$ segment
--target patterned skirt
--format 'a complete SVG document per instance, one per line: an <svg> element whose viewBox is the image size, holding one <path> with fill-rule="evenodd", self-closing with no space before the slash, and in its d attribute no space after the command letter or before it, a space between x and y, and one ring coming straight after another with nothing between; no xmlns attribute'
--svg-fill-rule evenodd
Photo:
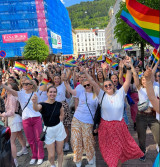
<svg viewBox="0 0 160 167"><path fill-rule="evenodd" d="M65 127L67 127L71 125L71 121L72 121L71 115L68 104L66 104L68 103L64 101L63 100L62 105L64 109L64 118L63 123Z"/></svg>
<svg viewBox="0 0 160 167"><path fill-rule="evenodd" d="M109 167L117 167L119 159L122 163L130 159L136 159L141 157L145 155L143 153L141 150L130 134L124 120L120 121L106 121L102 119L101 118L101 122L98 131L99 145L101 153L103 157L103 158Z"/></svg>

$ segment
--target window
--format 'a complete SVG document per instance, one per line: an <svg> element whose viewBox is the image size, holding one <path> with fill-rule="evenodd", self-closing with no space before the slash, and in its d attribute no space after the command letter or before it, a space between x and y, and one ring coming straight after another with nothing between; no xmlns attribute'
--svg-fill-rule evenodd
<svg viewBox="0 0 160 167"><path fill-rule="evenodd" d="M87 52L87 48L86 46L86 50Z"/></svg>
<svg viewBox="0 0 160 167"><path fill-rule="evenodd" d="M84 49L81 50L84 51Z"/></svg>
<svg viewBox="0 0 160 167"><path fill-rule="evenodd" d="M77 38L79 38L79 35L77 35Z"/></svg>
<svg viewBox="0 0 160 167"><path fill-rule="evenodd" d="M80 51L80 49L77 50Z"/></svg>
<svg viewBox="0 0 160 167"><path fill-rule="evenodd" d="M79 42L79 39L77 39L77 42Z"/></svg>

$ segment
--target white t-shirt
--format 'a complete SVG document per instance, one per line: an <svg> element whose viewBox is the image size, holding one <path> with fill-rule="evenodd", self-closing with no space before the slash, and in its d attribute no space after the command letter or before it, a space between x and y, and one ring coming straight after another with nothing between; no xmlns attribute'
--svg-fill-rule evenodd
<svg viewBox="0 0 160 167"><path fill-rule="evenodd" d="M85 91L85 87L84 89L83 85L79 84L75 89L77 91ZM76 96L72 96L77 98L79 97Z"/></svg>
<svg viewBox="0 0 160 167"><path fill-rule="evenodd" d="M43 91L39 90L38 92L39 96L39 102L44 102L48 99L47 92L48 91Z"/></svg>
<svg viewBox="0 0 160 167"><path fill-rule="evenodd" d="M22 120L23 120L34 117L39 117L41 116L40 112L37 112L33 110L33 103L31 99L30 100L29 104L28 101L31 95L31 93L29 94L27 94L23 91L18 91L18 100L20 103L21 107L23 111L22 114ZM23 110L23 108L24 108L27 103L28 103L27 107ZM38 93L36 93L38 97L39 100L39 96Z"/></svg>
<svg viewBox="0 0 160 167"><path fill-rule="evenodd" d="M106 93L105 93L102 103L101 112L101 116L104 120L109 121L118 120L116 121L121 121L123 118L124 107L125 95L126 97L125 92L123 86L118 90L116 90L116 91L113 95L109 95ZM104 93L104 91L100 89L100 91L98 97L99 102L100 104Z"/></svg>
<svg viewBox="0 0 160 167"><path fill-rule="evenodd" d="M61 102L66 100L66 96L65 98L66 92L66 88L64 84L64 82L62 82L62 84L55 88L57 88L57 95L55 99L56 101Z"/></svg>
<svg viewBox="0 0 160 167"><path fill-rule="evenodd" d="M142 87L138 90L139 102L141 104L147 101L148 100L147 91L146 93L146 88L142 88ZM159 97L159 87L155 86L153 86L156 98L157 97ZM149 102L149 106L152 107L153 107L150 101Z"/></svg>
<svg viewBox="0 0 160 167"><path fill-rule="evenodd" d="M93 120L98 104L98 100L96 96L93 100L93 93L86 92L84 90L82 91L83 90L78 90L77 89L76 94L77 92L76 97L79 98L79 103L74 115L75 118L84 123L93 124ZM90 111L89 110L87 106L88 103L88 105L90 109ZM86 98L87 96L87 105L86 103ZM92 113L93 117L93 119L91 115L91 114ZM85 92L86 94L86 95L85 97ZM91 111L91 113L90 112Z"/></svg>

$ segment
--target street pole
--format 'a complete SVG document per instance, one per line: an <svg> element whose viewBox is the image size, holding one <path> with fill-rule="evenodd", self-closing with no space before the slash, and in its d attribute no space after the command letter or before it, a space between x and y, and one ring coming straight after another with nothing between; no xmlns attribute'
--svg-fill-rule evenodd
<svg viewBox="0 0 160 167"><path fill-rule="evenodd" d="M2 61L4 72L5 70L5 59L3 57Z"/></svg>

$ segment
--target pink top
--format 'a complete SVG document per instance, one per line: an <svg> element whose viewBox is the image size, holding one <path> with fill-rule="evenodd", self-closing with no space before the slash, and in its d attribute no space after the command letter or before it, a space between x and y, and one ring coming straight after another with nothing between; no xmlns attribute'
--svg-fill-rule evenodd
<svg viewBox="0 0 160 167"><path fill-rule="evenodd" d="M3 113L2 116L7 117L15 116L14 115L15 113L18 109L18 102L17 98L12 95L13 94L8 94L7 97L5 104L6 113Z"/></svg>

